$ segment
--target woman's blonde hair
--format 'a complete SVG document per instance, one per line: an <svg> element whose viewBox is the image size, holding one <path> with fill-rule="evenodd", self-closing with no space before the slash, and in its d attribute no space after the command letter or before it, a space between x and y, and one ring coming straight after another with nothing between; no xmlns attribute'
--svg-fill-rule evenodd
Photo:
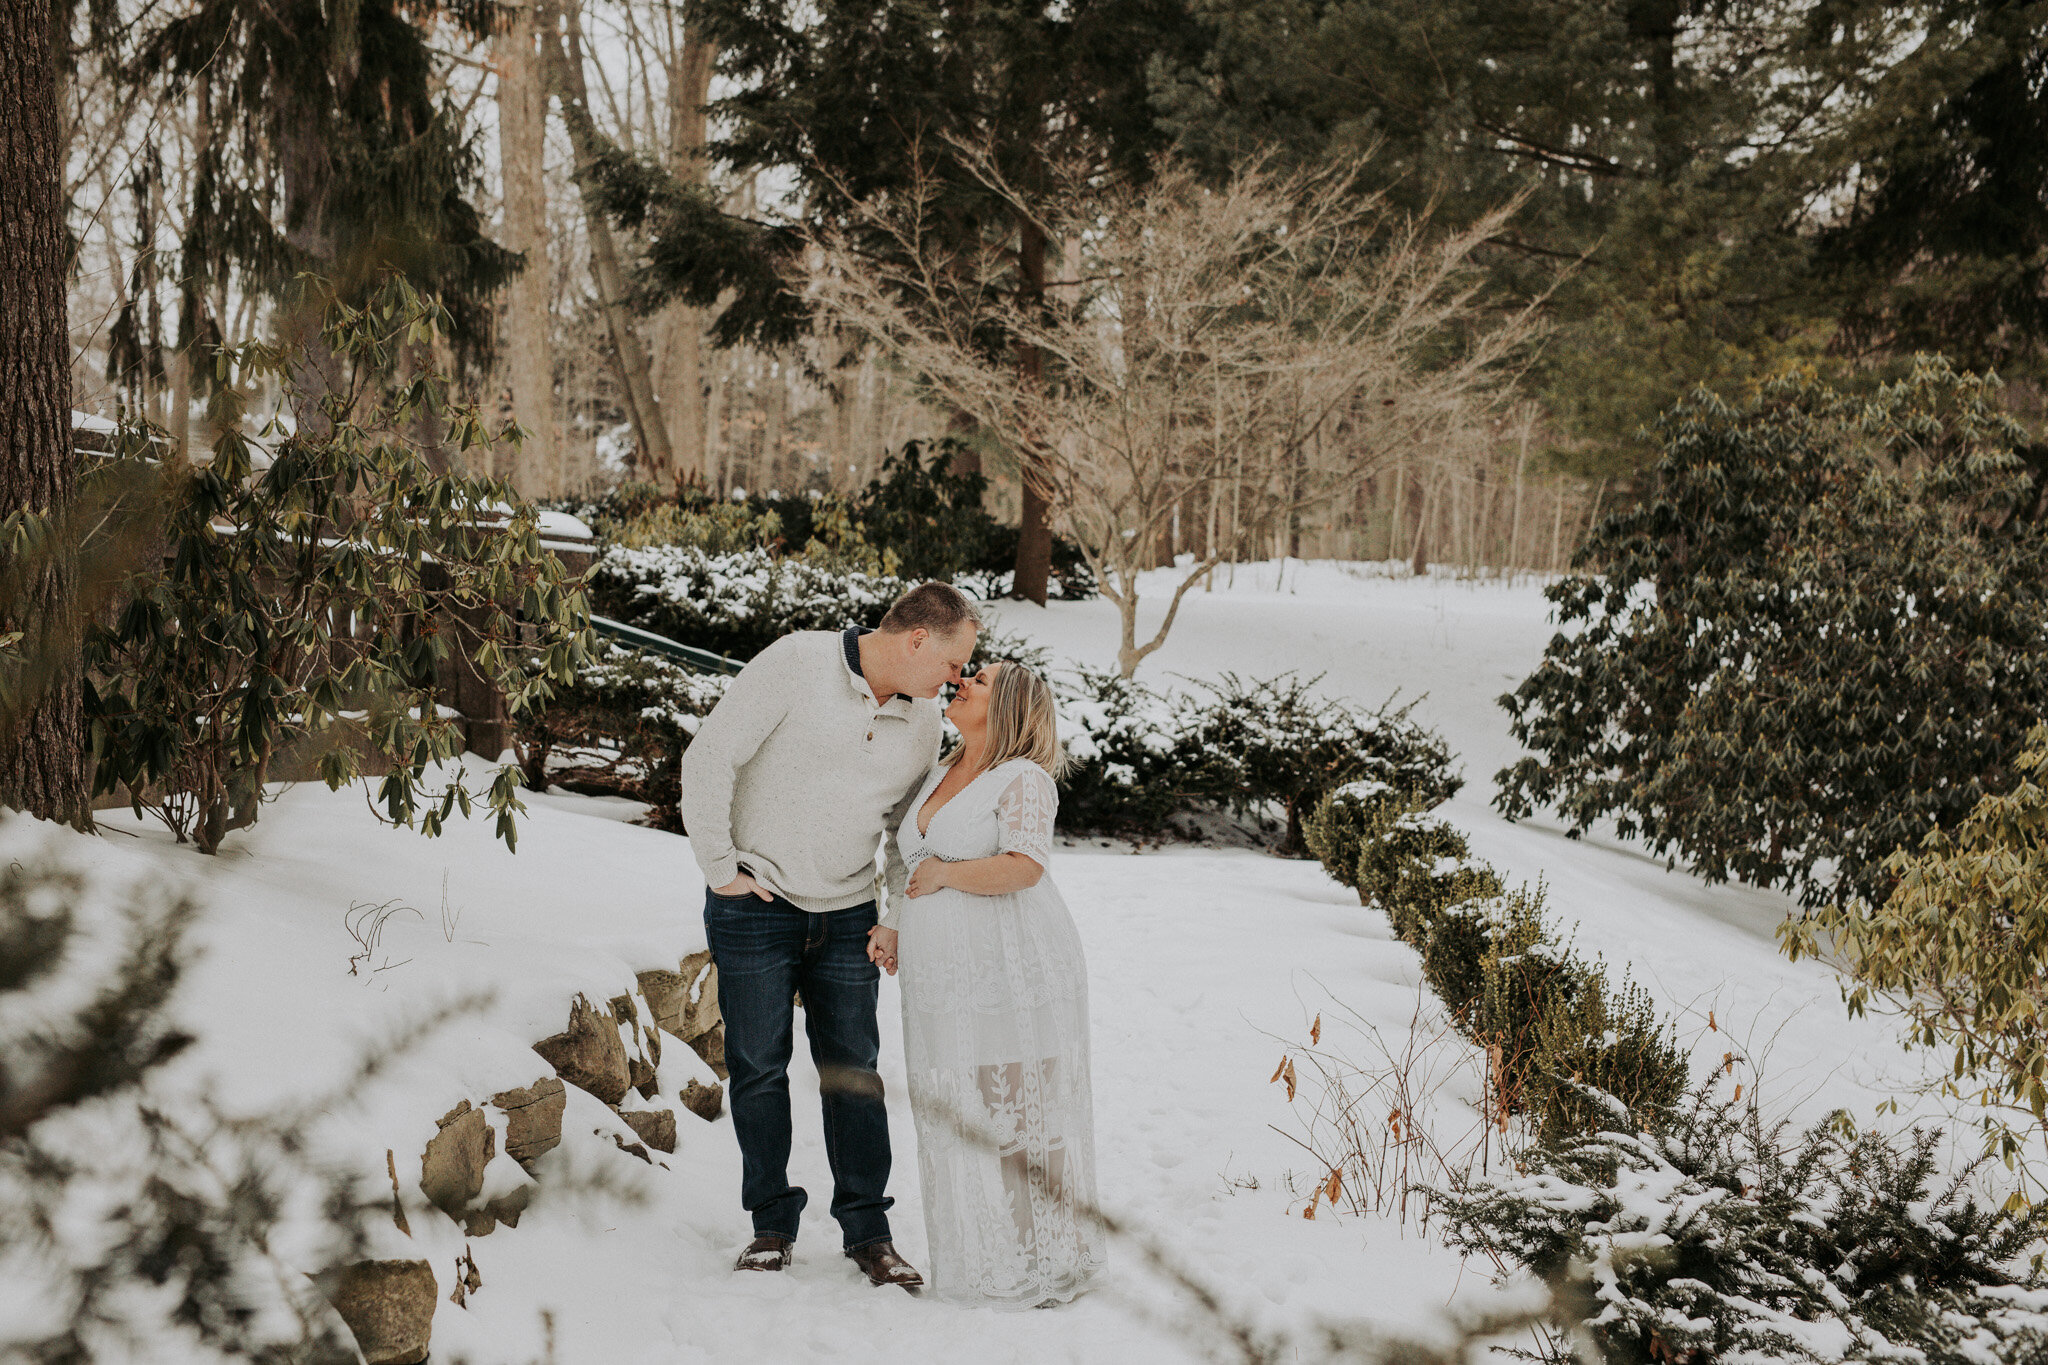
<svg viewBox="0 0 2048 1365"><path fill-rule="evenodd" d="M1058 739L1056 706L1051 688L1041 676L1023 664L1004 660L997 668L989 697L984 771L1015 758L1029 758L1056 779L1064 775L1071 763ZM956 745L945 761L957 758L960 746Z"/></svg>

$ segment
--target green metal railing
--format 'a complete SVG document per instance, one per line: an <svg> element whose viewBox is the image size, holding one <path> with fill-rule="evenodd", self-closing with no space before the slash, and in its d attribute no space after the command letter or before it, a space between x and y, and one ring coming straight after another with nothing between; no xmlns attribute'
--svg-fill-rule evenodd
<svg viewBox="0 0 2048 1365"><path fill-rule="evenodd" d="M733 675L741 671L744 662L714 652L687 645L655 633L601 616L593 615L589 618L592 627L600 635L624 645L659 655L703 672Z"/></svg>

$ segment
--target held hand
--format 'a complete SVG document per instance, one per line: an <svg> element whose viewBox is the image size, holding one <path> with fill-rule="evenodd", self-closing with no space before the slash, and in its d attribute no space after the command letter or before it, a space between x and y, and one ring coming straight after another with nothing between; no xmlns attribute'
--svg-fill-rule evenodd
<svg viewBox="0 0 2048 1365"><path fill-rule="evenodd" d="M930 894L946 886L946 862L938 857L927 857L917 865L907 884L904 894L914 898Z"/></svg>
<svg viewBox="0 0 2048 1365"><path fill-rule="evenodd" d="M896 930L878 925L870 929L867 953L870 961L881 967L884 971L893 976L897 970L897 956L898 934Z"/></svg>
<svg viewBox="0 0 2048 1365"><path fill-rule="evenodd" d="M715 889L717 895L736 898L750 893L766 901L773 901L773 894L759 885L752 876L741 872L732 883Z"/></svg>

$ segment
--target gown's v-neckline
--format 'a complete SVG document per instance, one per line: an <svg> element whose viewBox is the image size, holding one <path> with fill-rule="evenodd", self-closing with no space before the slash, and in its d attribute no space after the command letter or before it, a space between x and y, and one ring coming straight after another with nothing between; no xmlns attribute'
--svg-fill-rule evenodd
<svg viewBox="0 0 2048 1365"><path fill-rule="evenodd" d="M960 796L969 788L993 770L987 767L973 776L926 817L926 809L939 784L943 783L945 774L949 774L953 764L948 764L941 770L942 774L934 785L927 792L917 811L917 830L920 840L928 839L929 831L938 814Z"/></svg>

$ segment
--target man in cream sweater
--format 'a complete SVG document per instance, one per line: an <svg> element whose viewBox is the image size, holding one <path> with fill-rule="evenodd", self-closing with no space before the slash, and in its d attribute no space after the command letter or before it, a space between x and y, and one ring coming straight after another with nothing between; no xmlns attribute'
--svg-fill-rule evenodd
<svg viewBox="0 0 2048 1365"><path fill-rule="evenodd" d="M867 954L869 930L878 922L876 848L883 843L887 894L900 896L907 878L893 835L940 749L943 686L958 682L975 646L979 623L970 599L945 583L927 582L896 601L875 631L799 632L783 637L747 664L687 747L680 766L681 814L707 885L704 925L717 970L734 1127L743 1159L742 1198L756 1233L734 1268L777 1272L787 1265L807 1195L787 1179L791 1124L787 1070L793 1047L793 997L800 993L811 1050L820 1074L826 1148L834 1179L831 1212L842 1228L845 1249L875 1284L918 1289L923 1279L893 1250L887 1217L891 1153L878 1060L879 969Z"/></svg>

